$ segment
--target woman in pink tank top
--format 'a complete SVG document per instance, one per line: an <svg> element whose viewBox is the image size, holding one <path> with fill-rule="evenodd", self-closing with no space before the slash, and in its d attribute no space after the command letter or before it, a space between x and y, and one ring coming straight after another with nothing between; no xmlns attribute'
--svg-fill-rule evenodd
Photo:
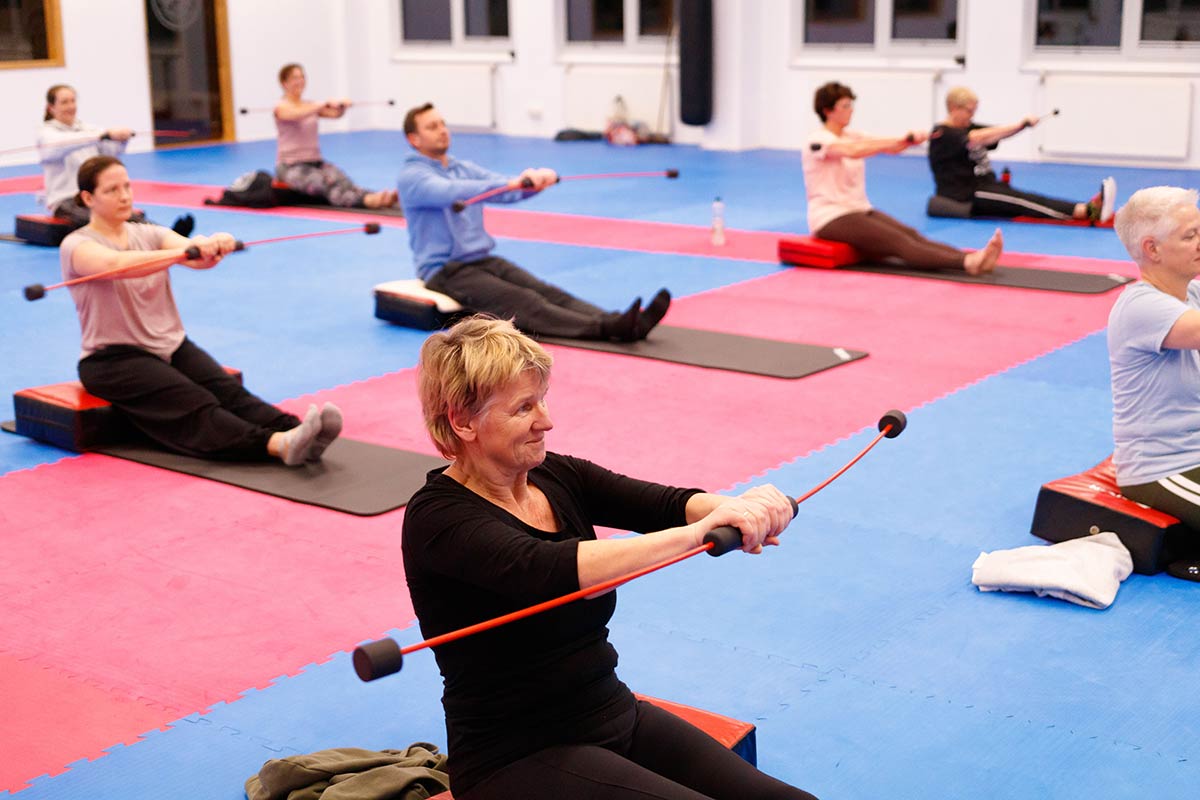
<svg viewBox="0 0 1200 800"><path fill-rule="evenodd" d="M851 245L870 263L898 263L904 267L922 269L961 269L973 275L992 272L1004 247L1001 233L998 228L982 250L966 253L949 245L927 239L914 229L871 206L865 191L865 158L882 153L897 154L928 139L926 131L913 131L902 137L870 137L848 128L854 109L855 96L849 87L834 81L819 87L814 96L814 109L823 124L811 134L802 151L802 162L808 202L809 229L814 236Z"/></svg>
<svg viewBox="0 0 1200 800"><path fill-rule="evenodd" d="M111 403L142 433L165 448L185 455L218 460L251 461L278 459L292 467L318 460L342 430L342 412L328 402L320 411L312 404L303 420L268 403L254 395L186 335L171 290L169 267L176 263L194 269L211 269L237 245L229 233L187 238L163 226L129 223L133 200L130 178L123 164L113 156L96 156L83 163L78 172L79 199L91 212L90 223L67 236L60 247L61 270L65 280L87 279L70 287L80 321L83 348L77 371L85 390ZM199 257L189 259L186 250L195 247Z"/></svg>
<svg viewBox="0 0 1200 800"><path fill-rule="evenodd" d="M306 77L302 65L289 63L279 71L279 81L285 93L273 110L278 136L276 178L298 192L325 199L331 205L345 207L385 208L397 206L397 192L393 190L371 191L359 187L337 166L322 158L318 140L318 122L320 118L340 118L351 105L350 100L342 99L314 102L305 100Z"/></svg>

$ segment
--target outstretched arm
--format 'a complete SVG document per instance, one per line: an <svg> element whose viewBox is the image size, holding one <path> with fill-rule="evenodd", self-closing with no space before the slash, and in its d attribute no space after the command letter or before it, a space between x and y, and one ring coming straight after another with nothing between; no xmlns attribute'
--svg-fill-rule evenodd
<svg viewBox="0 0 1200 800"><path fill-rule="evenodd" d="M1039 121L1037 117L1031 116L1009 125L993 126L977 128L969 132L967 138L969 147L985 147L995 144L1020 132L1026 128L1036 126Z"/></svg>

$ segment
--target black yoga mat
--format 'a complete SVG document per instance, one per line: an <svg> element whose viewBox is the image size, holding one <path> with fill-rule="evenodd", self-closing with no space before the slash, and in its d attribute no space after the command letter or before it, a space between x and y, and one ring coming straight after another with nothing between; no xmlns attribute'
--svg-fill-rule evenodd
<svg viewBox="0 0 1200 800"><path fill-rule="evenodd" d="M1099 294L1132 282L1137 279L1113 273L1103 274L1016 267L997 266L994 272L974 277L962 270L940 269L925 270L875 264L856 264L837 267L839 271L853 271L888 274L975 284L990 285L1071 293Z"/></svg>
<svg viewBox="0 0 1200 800"><path fill-rule="evenodd" d="M843 348L766 339L687 328L660 325L644 340L630 343L543 337L537 337L544 343L568 347L602 351L670 362L772 377L792 379L800 378L866 357L866 352Z"/></svg>
<svg viewBox="0 0 1200 800"><path fill-rule="evenodd" d="M360 516L373 516L404 506L415 492L425 484L428 471L447 464L443 458L342 438L328 448L320 462L291 468L277 461L251 462L212 461L176 454L142 443L117 445L94 451L104 454L216 481L291 500Z"/></svg>

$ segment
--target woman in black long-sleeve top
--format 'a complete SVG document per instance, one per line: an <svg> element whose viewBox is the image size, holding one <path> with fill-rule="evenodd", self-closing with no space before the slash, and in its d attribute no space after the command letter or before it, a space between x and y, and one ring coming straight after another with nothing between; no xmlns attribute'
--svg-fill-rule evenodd
<svg viewBox="0 0 1200 800"><path fill-rule="evenodd" d="M623 575L694 548L715 526L734 525L743 532L743 550L755 554L774 544L793 516L790 502L774 487L761 485L735 498L658 485L618 475L587 461L546 452L545 435L552 427L546 404L551 358L540 346L504 321L474 317L429 338L421 353L420 390L426 424L436 445L453 463L434 472L406 508L403 533L404 569L423 636L432 637ZM433 649L443 677L451 784L457 800L500 798L809 798L813 796L766 776L701 731L665 711L637 699L615 674L617 655L607 638L607 623L616 607L612 591ZM597 540L595 524L652 533L641 537Z"/></svg>

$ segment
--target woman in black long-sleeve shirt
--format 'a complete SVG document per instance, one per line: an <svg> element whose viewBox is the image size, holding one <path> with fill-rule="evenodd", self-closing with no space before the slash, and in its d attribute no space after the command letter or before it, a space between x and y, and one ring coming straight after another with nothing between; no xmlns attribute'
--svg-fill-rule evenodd
<svg viewBox="0 0 1200 800"><path fill-rule="evenodd" d="M587 461L546 452L544 435L553 427L545 403L551 359L541 347L504 321L475 317L431 337L422 349L420 388L426 424L435 443L453 464L435 472L407 506L402 545L406 576L423 635L429 638L595 584L692 549L714 527L733 524L743 532L743 550L754 554L775 543L793 515L789 501L774 487L761 485L735 498L657 485L618 475ZM616 606L612 591L433 649L443 677L451 784L457 800L500 798L812 798L807 793L770 778L688 723L635 697L615 674L617 655L607 638L607 624ZM654 533L641 537L597 540L594 524Z"/></svg>

